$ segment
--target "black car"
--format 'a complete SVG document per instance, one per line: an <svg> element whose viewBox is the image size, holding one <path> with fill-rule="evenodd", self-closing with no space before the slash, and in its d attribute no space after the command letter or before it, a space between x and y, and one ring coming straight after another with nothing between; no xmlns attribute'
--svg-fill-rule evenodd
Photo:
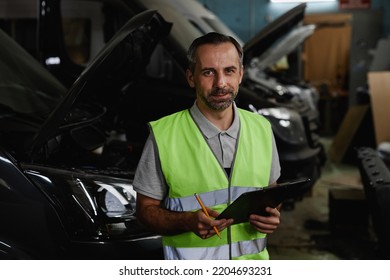
<svg viewBox="0 0 390 280"><path fill-rule="evenodd" d="M125 23L91 62L84 69L72 86L68 89L4 32L0 30L0 183L0 259L162 259L161 236L146 231L137 224L135 209L135 193L132 182L136 161L131 145L125 141L111 110L110 100L121 97L115 95L115 87L121 88L142 72L158 42L169 33L171 26L155 11L144 11Z"/></svg>

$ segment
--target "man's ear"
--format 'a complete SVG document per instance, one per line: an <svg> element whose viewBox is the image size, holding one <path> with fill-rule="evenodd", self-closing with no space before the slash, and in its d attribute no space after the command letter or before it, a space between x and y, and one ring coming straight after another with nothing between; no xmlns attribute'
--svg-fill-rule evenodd
<svg viewBox="0 0 390 280"><path fill-rule="evenodd" d="M192 72L188 69L186 71L186 78L188 83L190 87L194 88L195 86L195 85Z"/></svg>

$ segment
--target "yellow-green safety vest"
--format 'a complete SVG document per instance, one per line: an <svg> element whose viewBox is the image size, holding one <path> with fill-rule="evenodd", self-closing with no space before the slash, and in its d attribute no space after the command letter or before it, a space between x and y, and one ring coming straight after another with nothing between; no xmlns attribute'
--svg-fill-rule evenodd
<svg viewBox="0 0 390 280"><path fill-rule="evenodd" d="M190 114L189 109L179 112L150 123L157 145L162 171L169 188L167 197L164 202L166 208L172 211L197 211L200 207L193 193L198 194L206 206L221 212L242 193L269 185L272 156L272 130L270 124L264 117L248 111L238 109L240 120L240 128L236 146L236 151L232 165L230 179L216 158ZM207 239L202 239L192 232L187 232L169 236L163 236L165 259L270 259L266 247L266 235L257 231L248 223L234 224L229 228L221 232L221 239L216 235Z"/></svg>

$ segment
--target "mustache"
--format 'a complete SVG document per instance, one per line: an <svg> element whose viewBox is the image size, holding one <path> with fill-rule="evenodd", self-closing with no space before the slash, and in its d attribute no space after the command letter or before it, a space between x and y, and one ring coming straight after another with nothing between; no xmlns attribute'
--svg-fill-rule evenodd
<svg viewBox="0 0 390 280"><path fill-rule="evenodd" d="M212 88L211 95L220 95L229 94L233 94L233 90L232 89L228 89L214 88L213 90Z"/></svg>

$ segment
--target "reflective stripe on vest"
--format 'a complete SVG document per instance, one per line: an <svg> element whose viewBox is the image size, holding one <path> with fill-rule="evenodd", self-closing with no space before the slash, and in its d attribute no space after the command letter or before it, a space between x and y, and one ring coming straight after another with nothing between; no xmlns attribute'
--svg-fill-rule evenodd
<svg viewBox="0 0 390 280"><path fill-rule="evenodd" d="M199 204L194 195L184 197L176 198L170 198L168 197L165 201L165 207L173 211L193 211L199 209ZM205 206L210 207L210 208L216 205L223 204L229 204L228 198L229 198L227 189L222 189L224 190L219 190L211 192L206 192L199 195L201 199ZM254 191L262 188L256 187L245 187L231 186L230 189L230 201L234 201L236 199L242 194L249 191Z"/></svg>
<svg viewBox="0 0 390 280"><path fill-rule="evenodd" d="M168 196L164 203L169 210L176 211L194 211L200 208L194 197L195 192L199 194L206 205L215 210L220 212L241 193L268 185L272 158L272 132L270 124L265 118L250 112L238 109L240 120L240 129L230 180L216 158L187 110L182 111L159 120L150 124L155 137L160 158L162 171L169 188ZM193 233L189 232L172 236L163 236L163 242L167 253L166 258L171 258L182 249L190 252L189 247L214 253L204 253L212 259L235 257L232 252L238 252L237 257L246 257L248 250L243 250L241 245L237 251L234 244L242 244L254 243L248 247L254 248L259 257L269 256L265 251L265 234L256 231L247 223L233 225L228 236L228 230L221 231L222 240L216 236L206 239L202 239ZM220 256L226 246L230 247L231 256ZM194 254L190 259L197 259L198 254ZM169 246L176 249L168 250Z"/></svg>
<svg viewBox="0 0 390 280"><path fill-rule="evenodd" d="M243 255L256 255L260 252L264 251L264 256L265 254L268 260L268 253L264 250L266 247L266 238L254 240L237 242L230 245L228 244L216 247L196 248L179 248L167 246L164 247L164 254L167 259L174 260L192 260L194 259L201 260L218 259L223 260L229 259L231 255L233 259L237 259Z"/></svg>

